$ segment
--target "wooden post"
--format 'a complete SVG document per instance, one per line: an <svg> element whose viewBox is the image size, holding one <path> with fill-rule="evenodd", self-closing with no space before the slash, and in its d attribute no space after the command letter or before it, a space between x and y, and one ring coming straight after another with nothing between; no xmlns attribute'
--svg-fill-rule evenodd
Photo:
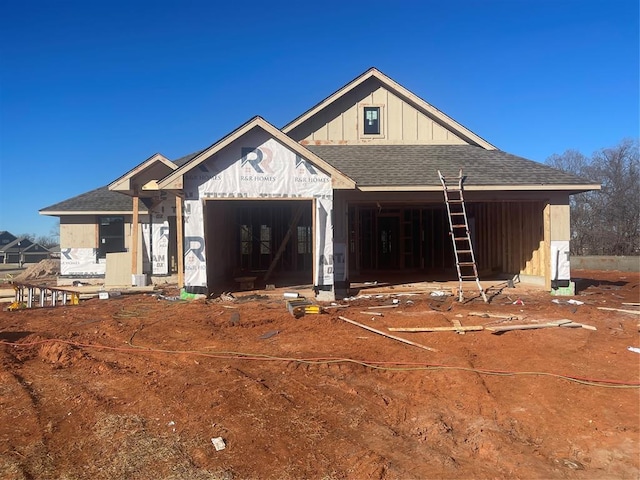
<svg viewBox="0 0 640 480"><path fill-rule="evenodd" d="M184 254L183 231L183 219L182 198L176 194L175 204L176 208L176 225L177 247L178 282L178 288L184 288Z"/></svg>
<svg viewBox="0 0 640 480"><path fill-rule="evenodd" d="M317 251L318 232L317 217L316 210L317 212L317 203L315 198L311 202L312 214L312 240L313 244L312 251L312 269L313 281L312 285L316 288L319 284L318 277L318 267L317 263L319 260L321 252Z"/></svg>
<svg viewBox="0 0 640 480"><path fill-rule="evenodd" d="M133 209L132 232L132 243L131 247L132 265L132 274L137 275L138 273L137 267L138 265L138 241L139 219L139 198L136 192L133 197Z"/></svg>
<svg viewBox="0 0 640 480"><path fill-rule="evenodd" d="M544 255L541 260L543 264L543 272L545 284L545 289L550 290L551 288L551 254L550 250L551 246L551 206L549 202L547 202L543 211L543 246L542 250Z"/></svg>

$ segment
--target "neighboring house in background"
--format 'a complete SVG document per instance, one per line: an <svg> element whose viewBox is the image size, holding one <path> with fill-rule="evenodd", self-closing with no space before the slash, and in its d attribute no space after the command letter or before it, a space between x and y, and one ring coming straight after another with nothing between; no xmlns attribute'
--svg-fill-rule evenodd
<svg viewBox="0 0 640 480"><path fill-rule="evenodd" d="M380 280L387 273L403 273L444 280L457 278L441 184L437 172L453 176L464 169L467 208L480 275L509 274L550 286L569 282L569 195L601 187L591 182L502 151L464 127L373 67L280 129L257 116L202 151L173 161L157 153L106 186L42 209L39 213L60 217L61 273L67 276L104 276L110 267L109 258L124 255L127 263L112 261L113 268L156 275L177 274L178 283L191 292L212 292L243 276L256 277L258 282L286 285L309 283L326 298L347 294L350 281L363 275Z"/></svg>
<svg viewBox="0 0 640 480"><path fill-rule="evenodd" d="M26 238L18 238L7 231L0 231L0 263L6 264L37 263L50 257L50 251L45 247Z"/></svg>

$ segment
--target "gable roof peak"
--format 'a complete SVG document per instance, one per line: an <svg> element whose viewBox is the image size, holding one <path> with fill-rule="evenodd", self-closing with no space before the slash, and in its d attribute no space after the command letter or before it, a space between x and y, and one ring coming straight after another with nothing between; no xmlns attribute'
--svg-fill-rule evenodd
<svg viewBox="0 0 640 480"><path fill-rule="evenodd" d="M286 134L290 134L292 130L304 123L321 111L339 100L371 78L375 78L387 89L407 102L411 104L442 125L471 144L493 151L497 148L485 140L415 94L376 68L372 67L366 71L286 125L281 130Z"/></svg>

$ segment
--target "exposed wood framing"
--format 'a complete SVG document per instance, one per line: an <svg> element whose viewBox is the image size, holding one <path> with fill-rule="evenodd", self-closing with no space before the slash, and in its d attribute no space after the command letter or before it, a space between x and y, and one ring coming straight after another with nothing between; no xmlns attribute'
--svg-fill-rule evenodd
<svg viewBox="0 0 640 480"><path fill-rule="evenodd" d="M551 287L551 272L550 257L551 235L551 207L549 203L544 206L543 219L543 239L541 251L543 253L541 261L543 268L543 273L545 280L545 288L550 291Z"/></svg>
<svg viewBox="0 0 640 480"><path fill-rule="evenodd" d="M179 288L184 287L184 253L183 220L182 198L176 195L175 201L176 211L176 220L177 242L177 251L178 285Z"/></svg>
<svg viewBox="0 0 640 480"><path fill-rule="evenodd" d="M296 211L288 229L272 261L267 271L264 276L263 281L267 282L281 257L286 247L298 224L303 212L305 205L303 202Z"/></svg>
<svg viewBox="0 0 640 480"><path fill-rule="evenodd" d="M131 247L132 257L132 261L131 270L134 275L138 274L138 245L139 237L138 233L139 229L139 198L136 192L133 197L133 207L132 232L132 243Z"/></svg>

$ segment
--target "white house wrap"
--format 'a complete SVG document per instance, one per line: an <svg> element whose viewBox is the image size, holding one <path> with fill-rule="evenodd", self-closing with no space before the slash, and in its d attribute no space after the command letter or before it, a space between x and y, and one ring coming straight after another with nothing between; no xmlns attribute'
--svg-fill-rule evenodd
<svg viewBox="0 0 640 480"><path fill-rule="evenodd" d="M315 209L315 258L318 264L317 277L313 280L316 286L333 286L333 232L331 226L333 203L333 190L330 176L261 130L253 130L203 162L197 168L184 175L185 275L185 285L191 287L206 287L207 279L203 204L206 199L290 199L314 201Z"/></svg>

